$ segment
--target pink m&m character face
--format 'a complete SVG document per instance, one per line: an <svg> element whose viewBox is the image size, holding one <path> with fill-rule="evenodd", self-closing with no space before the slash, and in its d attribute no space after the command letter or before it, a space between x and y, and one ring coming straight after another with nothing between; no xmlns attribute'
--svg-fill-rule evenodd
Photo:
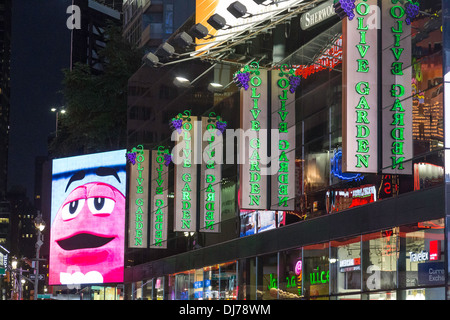
<svg viewBox="0 0 450 320"><path fill-rule="evenodd" d="M49 283L71 284L76 283L107 283L123 281L124 238L125 198L121 192L111 185L99 182L91 182L75 188L65 199L56 216L51 229L50 258L50 268Z"/></svg>
<svg viewBox="0 0 450 320"><path fill-rule="evenodd" d="M294 270L296 275L300 275L302 272L302 261L300 260L298 261L297 262L295 266L295 270Z"/></svg>

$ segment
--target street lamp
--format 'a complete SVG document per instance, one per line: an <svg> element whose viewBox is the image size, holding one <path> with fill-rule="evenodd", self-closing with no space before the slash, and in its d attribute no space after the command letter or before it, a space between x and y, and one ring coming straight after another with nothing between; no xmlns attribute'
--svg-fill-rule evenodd
<svg viewBox="0 0 450 320"><path fill-rule="evenodd" d="M66 113L66 109L65 111L64 106L60 107L57 108L52 106L51 111L56 113L56 127L55 136L57 137L58 130L59 114L64 114Z"/></svg>
<svg viewBox="0 0 450 320"><path fill-rule="evenodd" d="M13 287L12 298L16 298L16 292L18 292L17 300L21 300L22 298L22 284L23 286L22 279L23 281L22 274L22 269L17 269L18 265L18 261L14 257L11 263L12 268L11 273L13 280Z"/></svg>
<svg viewBox="0 0 450 320"><path fill-rule="evenodd" d="M40 249L43 243L43 237L42 232L45 228L45 222L42 217L42 214L38 211L37 215L34 221L35 227L36 227L38 236L37 237L37 241L35 246L36 248L36 252L35 271L35 275L34 296L34 300L37 300L38 293L39 271L39 260L40 262L39 255Z"/></svg>

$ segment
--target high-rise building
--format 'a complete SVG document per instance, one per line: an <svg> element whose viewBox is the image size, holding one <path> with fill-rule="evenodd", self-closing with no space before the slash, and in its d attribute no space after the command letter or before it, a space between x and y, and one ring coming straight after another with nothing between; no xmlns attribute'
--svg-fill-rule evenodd
<svg viewBox="0 0 450 320"><path fill-rule="evenodd" d="M125 38L132 44L149 52L155 51L157 47L169 38L195 11L195 1L191 0L125 0L123 6L123 20L124 26L123 33Z"/></svg>
<svg viewBox="0 0 450 320"><path fill-rule="evenodd" d="M103 69L103 62L99 54L100 50L105 47L105 30L109 23L117 25L121 25L121 7L117 1L74 0L74 4L80 8L80 13L81 19L80 28L73 28L72 33L71 58L71 66L78 62L85 63L90 66L93 73L101 73Z"/></svg>
<svg viewBox="0 0 450 320"><path fill-rule="evenodd" d="M11 0L1 0L0 3L0 200L5 199L7 188L7 179L9 134L10 92L10 65L11 43Z"/></svg>

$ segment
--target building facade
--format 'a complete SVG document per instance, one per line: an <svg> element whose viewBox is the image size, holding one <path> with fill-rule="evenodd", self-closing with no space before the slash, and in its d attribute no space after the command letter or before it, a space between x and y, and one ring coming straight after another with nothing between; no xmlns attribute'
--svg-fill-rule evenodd
<svg viewBox="0 0 450 320"><path fill-rule="evenodd" d="M114 25L120 25L122 21L121 12L122 7L119 1L104 1L82 0L76 0L73 4L79 7L81 19L79 27L73 29L71 39L70 65L72 68L75 63L82 63L88 65L94 74L102 73L104 64L99 53L105 46L106 37L105 32L109 24Z"/></svg>
<svg viewBox="0 0 450 320"><path fill-rule="evenodd" d="M130 79L129 124L136 118L140 123L129 130L129 149L139 144L150 151L162 146L173 149L176 145L169 122L188 109L190 116L209 118L219 116L226 122L220 177L220 218L208 226L201 218L203 201L198 197L197 222L193 229L176 229L177 215L185 210L176 205L177 197L185 197L176 186L180 174L174 163L168 166L167 208L168 216L164 250L153 246L127 249L124 290L125 299L195 300L234 299L266 300L277 299L311 300L320 299L385 300L447 300L448 271L447 214L448 197L446 156L447 152L445 100L446 49L449 45L448 5L443 1L421 2L419 16L406 20L408 1L401 6L384 0L379 6L357 0L353 20L338 17L331 0L292 4L289 10L281 10L273 17L251 22L253 30L239 33L191 59L174 58L161 66L144 66ZM266 179L256 172L255 162L247 166L227 157L238 148L227 138L244 127L247 115L253 116L248 127L272 129L268 146L279 146L278 170ZM288 103L277 93L267 79L281 77L286 75L299 77L300 81ZM246 71L250 73L249 87L236 85L235 76ZM168 80L182 75L191 81L190 85L180 87ZM145 121L136 110L140 104L150 108ZM383 100L383 90L390 92L393 101ZM222 83L221 91L212 90L211 83ZM248 148L257 145L263 140L249 140ZM199 20L202 1L198 1L196 24ZM385 110L391 111L387 122L382 120ZM373 105L369 97L369 86L376 99ZM351 84L359 76L356 72L364 73L361 81ZM369 170L372 159L376 159L375 169ZM250 101L251 109L245 109L245 101ZM198 194L205 192L198 182ZM212 25L203 22L212 34ZM287 88L287 80L277 80L282 84ZM199 177L202 170L200 164L196 170ZM391 137L382 137L387 130ZM391 162L384 162L385 153ZM207 48L211 39L202 44ZM151 231L147 239L152 243ZM266 113L266 119L257 117Z"/></svg>
<svg viewBox="0 0 450 320"><path fill-rule="evenodd" d="M139 48L143 48L148 52L154 52L158 46L168 39L177 28L193 13L195 9L193 0L184 1L176 0L163 1L161 0L152 1L148 0L128 0L123 2L123 22L124 26L123 31L124 38L134 45Z"/></svg>
<svg viewBox="0 0 450 320"><path fill-rule="evenodd" d="M0 179L1 183L0 188L0 200L5 200L7 191L8 152L9 138L9 133L10 95L10 67L11 45L11 1L0 1L0 28L0 55L1 59L0 68L1 73L0 84L0 137L1 141L0 152Z"/></svg>

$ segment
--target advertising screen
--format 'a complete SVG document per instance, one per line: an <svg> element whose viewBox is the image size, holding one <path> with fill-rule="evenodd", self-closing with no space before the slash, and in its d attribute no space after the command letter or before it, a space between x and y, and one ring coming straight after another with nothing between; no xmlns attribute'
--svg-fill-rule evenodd
<svg viewBox="0 0 450 320"><path fill-rule="evenodd" d="M126 169L126 150L115 151L58 159L53 160L50 244L49 271L49 285L57 285L90 284L123 282L125 223Z"/></svg>

